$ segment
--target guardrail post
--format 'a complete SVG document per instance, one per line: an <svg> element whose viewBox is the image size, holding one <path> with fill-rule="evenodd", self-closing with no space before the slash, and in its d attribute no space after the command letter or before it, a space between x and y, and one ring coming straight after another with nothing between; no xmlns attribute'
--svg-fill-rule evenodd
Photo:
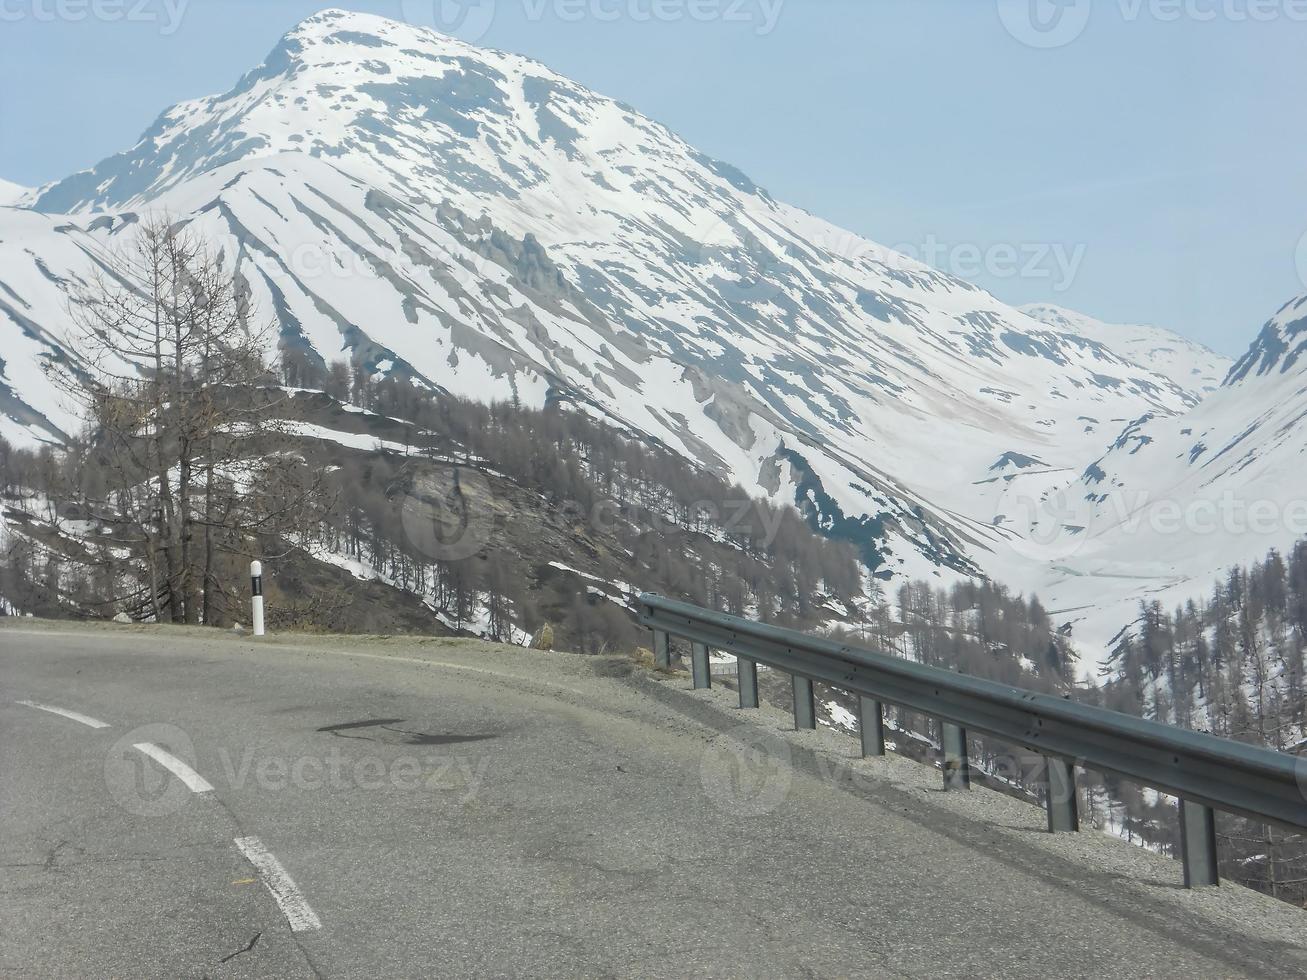
<svg viewBox="0 0 1307 980"><path fill-rule="evenodd" d="M670 645L670 636L666 631L654 629L653 635L654 666L658 668L670 669L671 664Z"/></svg>
<svg viewBox="0 0 1307 980"><path fill-rule="evenodd" d="M757 662L737 656L737 677L739 692L740 708L759 708L757 681Z"/></svg>
<svg viewBox="0 0 1307 980"><path fill-rule="evenodd" d="M1218 857L1214 813L1211 808L1182 799L1179 804L1181 843L1185 888L1219 885Z"/></svg>
<svg viewBox="0 0 1307 980"><path fill-rule="evenodd" d="M1050 833L1075 832L1079 830L1074 765L1062 759L1053 757L1045 757L1046 779L1046 805L1048 829Z"/></svg>
<svg viewBox="0 0 1307 980"><path fill-rule="evenodd" d="M792 679L795 725L796 729L816 729L816 713L812 679L793 674Z"/></svg>
<svg viewBox="0 0 1307 980"><path fill-rule="evenodd" d="M707 689L711 687L709 652L707 645L699 642L692 642L691 651L693 686L696 689Z"/></svg>
<svg viewBox="0 0 1307 980"><path fill-rule="evenodd" d="M863 757L886 755L883 730L883 708L880 701L860 695L859 700L859 729L861 745L861 753Z"/></svg>
<svg viewBox="0 0 1307 980"><path fill-rule="evenodd" d="M967 738L965 728L946 722L942 722L941 745L943 755L943 776L945 789L969 789L969 764L967 752Z"/></svg>

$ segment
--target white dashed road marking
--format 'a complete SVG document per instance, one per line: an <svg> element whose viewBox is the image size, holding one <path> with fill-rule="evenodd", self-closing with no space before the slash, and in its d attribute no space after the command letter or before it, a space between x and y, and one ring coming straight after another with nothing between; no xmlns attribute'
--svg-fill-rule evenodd
<svg viewBox="0 0 1307 980"><path fill-rule="evenodd" d="M235 838L235 845L256 869L261 879L280 907L292 930L296 932L321 929L321 922L295 883L275 856L270 853L257 837Z"/></svg>
<svg viewBox="0 0 1307 980"><path fill-rule="evenodd" d="M214 787L187 764L159 746L152 743L135 743L135 748L153 759L180 779L192 792L199 793L210 792Z"/></svg>
<svg viewBox="0 0 1307 980"><path fill-rule="evenodd" d="M109 728L109 724L81 713L27 700L20 700L18 704L62 716L93 728L98 729Z"/></svg>

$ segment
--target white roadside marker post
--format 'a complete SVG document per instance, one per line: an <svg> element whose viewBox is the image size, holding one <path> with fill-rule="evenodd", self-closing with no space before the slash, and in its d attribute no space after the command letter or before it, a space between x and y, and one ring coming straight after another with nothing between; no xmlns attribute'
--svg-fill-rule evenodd
<svg viewBox="0 0 1307 980"><path fill-rule="evenodd" d="M254 636L265 636L263 599L262 566L260 561L254 559L251 563L250 569L252 586L252 631Z"/></svg>

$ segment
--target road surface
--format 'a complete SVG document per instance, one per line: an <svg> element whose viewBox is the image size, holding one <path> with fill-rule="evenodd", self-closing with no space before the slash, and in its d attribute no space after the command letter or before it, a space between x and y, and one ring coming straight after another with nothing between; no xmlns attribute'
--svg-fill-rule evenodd
<svg viewBox="0 0 1307 980"><path fill-rule="evenodd" d="M1186 893L1176 864L1096 833L1046 836L1040 811L986 790L943 794L931 769L900 757L855 761L853 740L827 732L793 733L780 711L738 712L728 691L691 692L684 677L659 677L627 662L521 651L467 641L285 637L260 641L195 629L75 626L0 619L1 850L0 974L7 977L826 976L1254 976L1307 974L1307 913L1233 886Z"/></svg>

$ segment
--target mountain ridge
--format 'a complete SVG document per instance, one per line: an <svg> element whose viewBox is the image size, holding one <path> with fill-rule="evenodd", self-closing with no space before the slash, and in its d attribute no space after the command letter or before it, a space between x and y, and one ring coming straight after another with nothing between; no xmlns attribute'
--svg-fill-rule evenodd
<svg viewBox="0 0 1307 980"><path fill-rule="evenodd" d="M877 575L950 578L982 574L1037 589L1050 564L1038 509L1049 493L1061 492L1141 418L1173 419L1203 403L1204 391L1141 365L1101 339L1041 322L981 290L773 198L740 171L700 153L670 130L521 56L483 50L410 25L333 9L303 21L229 91L167 109L132 149L28 195L29 210L0 212L0 341L13 366L73 356L58 340L69 302L87 287L106 250L128 242L142 213L164 210L214 243L262 315L275 321L280 350L320 372L338 358L368 372L479 399L566 405L640 433L757 496L801 507L815 528L855 542ZM57 439L76 424L34 371L0 368L0 431L12 439Z"/></svg>
<svg viewBox="0 0 1307 980"><path fill-rule="evenodd" d="M1201 397L1219 387L1233 363L1232 359L1218 353L1171 330L1151 325L1111 324L1053 304L1035 303L1019 307L1023 312L1052 327L1102 342L1138 363L1145 365Z"/></svg>

